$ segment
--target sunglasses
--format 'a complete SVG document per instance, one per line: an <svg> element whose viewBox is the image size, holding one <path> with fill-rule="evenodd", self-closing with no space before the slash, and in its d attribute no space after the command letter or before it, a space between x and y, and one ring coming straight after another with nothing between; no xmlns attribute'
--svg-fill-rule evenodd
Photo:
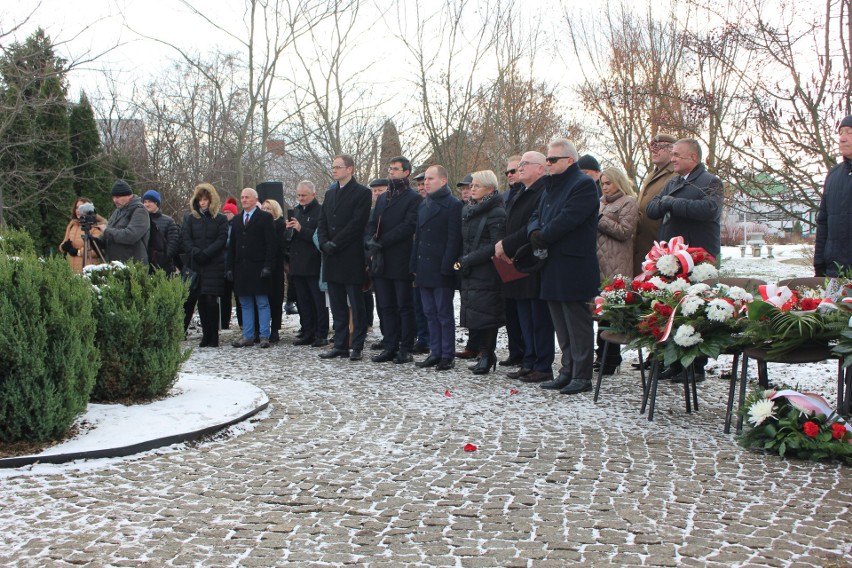
<svg viewBox="0 0 852 568"><path fill-rule="evenodd" d="M551 156L545 158L547 162L548 163L552 165L562 159L570 158L570 156Z"/></svg>
<svg viewBox="0 0 852 568"><path fill-rule="evenodd" d="M512 169L505 171L505 175L508 177L510 175L514 175L517 173L517 169L515 168L516 169Z"/></svg>

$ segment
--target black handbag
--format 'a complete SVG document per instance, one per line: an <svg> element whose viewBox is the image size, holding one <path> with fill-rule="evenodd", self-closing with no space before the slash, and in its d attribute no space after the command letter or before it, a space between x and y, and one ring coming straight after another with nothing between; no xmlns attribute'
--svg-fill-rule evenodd
<svg viewBox="0 0 852 568"><path fill-rule="evenodd" d="M181 268L181 278L183 282L187 284L188 289L191 294L197 293L200 289L201 285L201 281L199 273L192 268L193 264L193 255L190 253L189 261Z"/></svg>

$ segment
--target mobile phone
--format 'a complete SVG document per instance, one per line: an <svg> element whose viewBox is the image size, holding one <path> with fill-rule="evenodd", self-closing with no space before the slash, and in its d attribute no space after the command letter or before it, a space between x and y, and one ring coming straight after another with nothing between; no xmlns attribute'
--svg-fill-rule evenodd
<svg viewBox="0 0 852 568"><path fill-rule="evenodd" d="M287 209L287 219L288 221L293 219L294 215L294 209Z"/></svg>

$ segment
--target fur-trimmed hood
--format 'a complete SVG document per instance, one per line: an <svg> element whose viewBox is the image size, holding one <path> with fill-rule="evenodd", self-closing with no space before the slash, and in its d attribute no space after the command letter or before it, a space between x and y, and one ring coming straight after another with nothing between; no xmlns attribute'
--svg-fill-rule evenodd
<svg viewBox="0 0 852 568"><path fill-rule="evenodd" d="M213 185L205 182L197 185L190 199L190 210L192 215L197 218L201 217L200 210L198 204L201 195L206 192L210 195L210 204L208 209L211 216L214 217L220 212L221 202L218 193Z"/></svg>

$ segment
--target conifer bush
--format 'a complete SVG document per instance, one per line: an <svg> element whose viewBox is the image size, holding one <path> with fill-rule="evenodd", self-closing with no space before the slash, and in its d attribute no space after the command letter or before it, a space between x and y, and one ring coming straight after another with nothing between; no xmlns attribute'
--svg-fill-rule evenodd
<svg viewBox="0 0 852 568"><path fill-rule="evenodd" d="M33 254L22 254L19 248L14 256L8 246L32 245L32 240L20 237L26 233L4 232L0 253L0 371L0 442L30 441L41 442L58 437L69 429L76 416L85 410L93 386L99 363L98 351L94 343L95 323L92 313L92 295L89 284L75 275L64 258L39 259ZM7 239L10 233L18 233L11 239Z"/></svg>
<svg viewBox="0 0 852 568"><path fill-rule="evenodd" d="M35 247L33 239L26 231L9 228L4 230L0 231L0 255L18 256L26 254L31 255L35 255Z"/></svg>
<svg viewBox="0 0 852 568"><path fill-rule="evenodd" d="M90 281L95 294L93 314L97 323L96 344L100 352L101 364L91 399L100 402L128 402L148 400L164 395L176 381L179 368L190 352L181 352L181 342L184 338L183 319L183 304L187 295L186 285L178 278L169 278L161 271L150 274L147 266L135 263L86 266L85 275Z"/></svg>

